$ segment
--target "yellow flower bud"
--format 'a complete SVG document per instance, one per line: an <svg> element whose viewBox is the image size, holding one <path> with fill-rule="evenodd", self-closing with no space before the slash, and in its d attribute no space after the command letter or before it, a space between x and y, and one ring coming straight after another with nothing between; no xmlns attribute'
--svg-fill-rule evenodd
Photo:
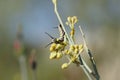
<svg viewBox="0 0 120 80"><path fill-rule="evenodd" d="M56 43L52 43L51 46L52 47L56 47L57 44Z"/></svg>
<svg viewBox="0 0 120 80"><path fill-rule="evenodd" d="M57 0L52 0L53 4L56 5L57 4Z"/></svg>
<svg viewBox="0 0 120 80"><path fill-rule="evenodd" d="M72 19L73 24L75 24L78 20L76 16L73 16Z"/></svg>
<svg viewBox="0 0 120 80"><path fill-rule="evenodd" d="M61 67L62 69L66 69L69 65L68 63L64 63Z"/></svg>
<svg viewBox="0 0 120 80"><path fill-rule="evenodd" d="M69 24L67 21L66 23L67 27Z"/></svg>
<svg viewBox="0 0 120 80"><path fill-rule="evenodd" d="M62 53L58 52L57 55L57 57L55 58L59 59L63 56Z"/></svg>
<svg viewBox="0 0 120 80"><path fill-rule="evenodd" d="M71 36L73 36L75 32L75 30L73 28L70 33Z"/></svg>
<svg viewBox="0 0 120 80"><path fill-rule="evenodd" d="M79 49L79 46L78 45L74 45L75 49Z"/></svg>
<svg viewBox="0 0 120 80"><path fill-rule="evenodd" d="M68 43L66 42L68 41L65 41L63 43L65 47Z"/></svg>
<svg viewBox="0 0 120 80"><path fill-rule="evenodd" d="M81 47L80 53L84 51L83 47L82 49Z"/></svg>
<svg viewBox="0 0 120 80"><path fill-rule="evenodd" d="M81 43L79 46L79 50L80 50L84 47L83 46Z"/></svg>
<svg viewBox="0 0 120 80"><path fill-rule="evenodd" d="M56 49L59 49L63 46L61 44L57 44L56 47Z"/></svg>
<svg viewBox="0 0 120 80"><path fill-rule="evenodd" d="M76 58L76 56L73 56L71 59L72 62L75 62Z"/></svg>
<svg viewBox="0 0 120 80"><path fill-rule="evenodd" d="M50 47L50 52L55 51L56 45L55 43L52 43Z"/></svg>
<svg viewBox="0 0 120 80"><path fill-rule="evenodd" d="M69 54L69 52L66 48L66 50L64 50L64 54L67 55Z"/></svg>
<svg viewBox="0 0 120 80"><path fill-rule="evenodd" d="M69 23L70 23L71 25L72 21L70 16L67 18L68 22Z"/></svg>
<svg viewBox="0 0 120 80"><path fill-rule="evenodd" d="M75 54L78 54L79 52L80 51L76 48L74 51Z"/></svg>
<svg viewBox="0 0 120 80"><path fill-rule="evenodd" d="M75 49L74 45L70 45L70 51L74 51Z"/></svg>
<svg viewBox="0 0 120 80"><path fill-rule="evenodd" d="M55 48L51 46L50 48L50 52L54 51L55 49Z"/></svg>
<svg viewBox="0 0 120 80"><path fill-rule="evenodd" d="M57 55L57 53L55 51L50 53L50 57L49 58L51 59L55 59Z"/></svg>

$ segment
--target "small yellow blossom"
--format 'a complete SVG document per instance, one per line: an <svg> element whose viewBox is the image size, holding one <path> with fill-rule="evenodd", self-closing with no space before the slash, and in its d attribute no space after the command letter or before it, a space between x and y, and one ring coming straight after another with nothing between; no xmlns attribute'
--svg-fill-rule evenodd
<svg viewBox="0 0 120 80"><path fill-rule="evenodd" d="M73 24L77 23L78 20L76 16L73 16L71 19Z"/></svg>
<svg viewBox="0 0 120 80"><path fill-rule="evenodd" d="M70 59L72 60L70 61L75 62L76 58L75 56Z"/></svg>
<svg viewBox="0 0 120 80"><path fill-rule="evenodd" d="M80 52L81 54L84 50L85 49L81 48Z"/></svg>
<svg viewBox="0 0 120 80"><path fill-rule="evenodd" d="M70 49L68 50L73 51L75 50L75 49L74 45L70 45Z"/></svg>
<svg viewBox="0 0 120 80"><path fill-rule="evenodd" d="M62 45L61 44L57 44L56 47L56 49L61 49L62 47Z"/></svg>
<svg viewBox="0 0 120 80"><path fill-rule="evenodd" d="M79 46L78 45L74 45L75 48L78 49L79 49Z"/></svg>
<svg viewBox="0 0 120 80"><path fill-rule="evenodd" d="M59 59L63 56L62 53L58 52L56 58Z"/></svg>
<svg viewBox="0 0 120 80"><path fill-rule="evenodd" d="M55 51L50 53L50 57L49 58L51 59L55 59L57 55L57 53Z"/></svg>
<svg viewBox="0 0 120 80"><path fill-rule="evenodd" d="M69 65L68 63L64 63L61 67L62 69L66 69Z"/></svg>
<svg viewBox="0 0 120 80"><path fill-rule="evenodd" d="M74 29L74 24L77 23L78 20L76 16L70 17L70 15L67 19L67 20L66 24L69 25L72 30Z"/></svg>
<svg viewBox="0 0 120 80"><path fill-rule="evenodd" d="M70 15L67 19L68 20L68 24L71 24L72 22Z"/></svg>
<svg viewBox="0 0 120 80"><path fill-rule="evenodd" d="M56 43L52 43L51 46L52 47L56 47Z"/></svg>
<svg viewBox="0 0 120 80"><path fill-rule="evenodd" d="M64 50L64 54L67 55L69 55L69 50L65 49L67 50Z"/></svg>
<svg viewBox="0 0 120 80"><path fill-rule="evenodd" d="M74 37L75 31L74 26L77 22L78 20L76 16L72 16L71 18L70 15L67 19L67 20L66 24L71 28L70 35L70 36L73 40L74 42Z"/></svg>
<svg viewBox="0 0 120 80"><path fill-rule="evenodd" d="M56 49L54 47L50 47L50 52L54 51Z"/></svg>
<svg viewBox="0 0 120 80"><path fill-rule="evenodd" d="M69 43L66 41L64 41L63 44L65 46Z"/></svg>
<svg viewBox="0 0 120 80"><path fill-rule="evenodd" d="M70 32L70 35L73 36L74 36L75 32L75 30L73 28Z"/></svg>
<svg viewBox="0 0 120 80"><path fill-rule="evenodd" d="M76 48L74 51L75 54L78 54L79 52L78 48L77 50Z"/></svg>
<svg viewBox="0 0 120 80"><path fill-rule="evenodd" d="M79 46L79 50L80 50L84 47L83 46L81 43Z"/></svg>
<svg viewBox="0 0 120 80"><path fill-rule="evenodd" d="M53 4L56 5L57 4L57 0L52 0Z"/></svg>
<svg viewBox="0 0 120 80"><path fill-rule="evenodd" d="M52 43L50 47L50 52L54 51L56 47L56 44L54 43Z"/></svg>

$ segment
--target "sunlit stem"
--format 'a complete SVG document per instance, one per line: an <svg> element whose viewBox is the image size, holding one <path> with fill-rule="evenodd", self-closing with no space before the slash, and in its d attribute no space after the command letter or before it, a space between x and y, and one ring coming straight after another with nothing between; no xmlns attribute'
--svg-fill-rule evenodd
<svg viewBox="0 0 120 80"><path fill-rule="evenodd" d="M82 58L83 63L85 67L89 73L92 73L92 71L88 66Z"/></svg>
<svg viewBox="0 0 120 80"><path fill-rule="evenodd" d="M86 40L85 39L85 35L83 31L82 30L81 26L79 26L82 36L84 44L84 47L87 54L88 52L88 55L90 58L93 68L95 72L95 76L93 75L96 79L97 80L101 79L100 78L99 74L97 70L96 64L92 55L90 51L87 46Z"/></svg>
<svg viewBox="0 0 120 80"><path fill-rule="evenodd" d="M80 65L80 66L83 70L87 76L89 80L93 80L90 75L87 71L84 65Z"/></svg>
<svg viewBox="0 0 120 80"><path fill-rule="evenodd" d="M85 35L82 30L81 26L79 26L81 34L82 34L83 41L84 43L84 47L86 51L87 53L88 51L88 49L85 38Z"/></svg>
<svg viewBox="0 0 120 80"><path fill-rule="evenodd" d="M70 44L73 44L73 40L72 42L68 35L66 30L65 29L65 28L61 19L59 14L57 10L57 3L55 4L54 2L54 8L55 14L56 14L59 21L62 26L63 29L68 40Z"/></svg>

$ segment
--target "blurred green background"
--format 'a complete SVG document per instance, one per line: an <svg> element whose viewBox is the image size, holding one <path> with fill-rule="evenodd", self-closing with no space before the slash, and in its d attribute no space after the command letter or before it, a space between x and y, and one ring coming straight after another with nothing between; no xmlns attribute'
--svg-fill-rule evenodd
<svg viewBox="0 0 120 80"><path fill-rule="evenodd" d="M55 14L53 10L54 9L51 0L0 0L0 80L21 80L21 75L19 61L19 57L14 53L14 49L13 45L16 38L17 29L20 24L23 28L22 34L24 35L23 41L24 45L27 50L25 55L27 68L28 80L32 80L32 71L30 67L29 60L30 53L33 48L37 50L37 79L40 80L87 80L87 78L84 73L81 69L80 67L76 67L76 65L72 64L68 69L64 70L60 68L62 63L67 62L67 60L66 59L60 60L49 60L49 48L44 48L45 45L50 42L50 38L43 32L47 32L51 34L56 37L58 37L58 35L56 35L57 31L58 30L53 29L53 27L57 26L59 23ZM81 25L86 35L88 46L92 51L96 61L99 73L100 73L101 79L102 80L119 80L120 78L119 73L120 75L120 48L120 0L58 0L58 10L63 21L66 22L68 16L77 16L79 20L75 27L77 31L76 36L78 36L77 41L79 42L77 43L82 43L81 35L79 31L77 26Z"/></svg>

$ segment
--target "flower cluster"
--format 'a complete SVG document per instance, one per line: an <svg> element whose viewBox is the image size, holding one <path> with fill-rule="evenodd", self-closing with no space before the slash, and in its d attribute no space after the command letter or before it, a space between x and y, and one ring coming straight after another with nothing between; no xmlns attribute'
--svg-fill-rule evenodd
<svg viewBox="0 0 120 80"><path fill-rule="evenodd" d="M67 45L64 41L63 44L59 44L53 43L50 45L50 57L48 58L53 59L58 59L62 58L63 55L69 56L69 62L67 63L65 63L62 65L62 69L69 67L67 66L72 62L78 64L79 64L79 60L78 59L79 53L83 52L84 48L83 50L83 45L82 44L78 45L70 45L68 49L67 49L66 45L67 47Z"/></svg>
<svg viewBox="0 0 120 80"><path fill-rule="evenodd" d="M60 41L59 39L61 38L56 38L59 42L60 43L53 42L50 46L50 50L49 48L50 52L50 57L48 58L53 59L58 59L62 58L63 55L67 56L69 61L68 63L64 63L61 68L64 69L68 67L71 63L79 64L80 62L78 57L80 53L82 53L84 49L82 44L78 45L80 44L70 44L68 40L65 36L66 36L66 34L62 37L64 37L64 40ZM77 23L78 20L76 16L72 16L74 17L68 17L67 20L69 21L66 22L68 26L70 26L71 31L70 34L71 38L72 36L72 41L74 39L73 36L74 38L75 29L74 28L74 24Z"/></svg>
<svg viewBox="0 0 120 80"><path fill-rule="evenodd" d="M76 16L70 17L70 15L67 19L66 25L67 23L68 27L69 25L71 29L70 34L71 38L74 40L75 29L74 28L75 22L76 24L78 20Z"/></svg>
<svg viewBox="0 0 120 80"><path fill-rule="evenodd" d="M80 63L78 58L79 54L79 53L83 52L84 48L83 50L83 45L82 44L80 45L70 45L69 49L65 49L64 52L65 55L69 56L69 62L68 63L64 63L62 66L62 70L63 69L67 68L70 64L70 63L74 63L78 65Z"/></svg>
<svg viewBox="0 0 120 80"><path fill-rule="evenodd" d="M52 0L52 1L54 5L54 11L60 23L60 26L57 28L60 28L60 37L58 38L54 38L47 33L52 39L51 45L50 48L50 59L59 59L63 56L65 55L65 57L66 55L69 61L68 63L64 63L61 67L63 69L67 68L71 63L76 63L74 64L80 65L80 66L83 70L87 76L89 80L92 80L91 74L96 80L99 80L100 78L99 73L98 73L95 61L90 50L87 46L84 33L83 32L81 27L79 26L81 34L82 34L82 38L83 40L84 46L81 44L77 44L76 45L74 36L75 34L75 27L74 29L75 24L79 21L78 20L76 16L68 17L67 19L67 23L66 21L67 26L69 26L71 30L70 33L71 34L68 34L65 28L65 26L64 26L60 16L57 10L57 0ZM84 49L85 51L88 55L90 59L93 69L94 70L91 70L84 60L80 54L81 53L83 52Z"/></svg>
<svg viewBox="0 0 120 80"><path fill-rule="evenodd" d="M67 44L66 42L62 42L58 44L54 43L52 43L50 47L50 53L51 51L50 56L49 58L52 59L58 59L62 57L63 53L63 51L65 47Z"/></svg>

